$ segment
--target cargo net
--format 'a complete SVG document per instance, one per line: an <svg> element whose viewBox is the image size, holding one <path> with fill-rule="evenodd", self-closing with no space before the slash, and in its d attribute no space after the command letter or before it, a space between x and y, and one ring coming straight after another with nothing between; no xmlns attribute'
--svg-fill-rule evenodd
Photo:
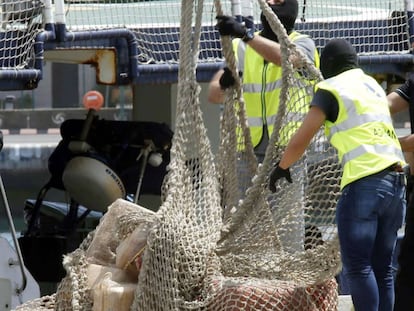
<svg viewBox="0 0 414 311"><path fill-rule="evenodd" d="M313 92L313 85L321 79L319 71L303 56L289 40L279 21L264 1L259 1L260 6L281 43L283 73L279 108L263 163L258 166L247 125L239 78L234 89L227 90L221 126L221 142L217 162L222 194L223 224L215 252L219 256L221 273L224 278L230 278L234 287L226 288L219 308L237 310L247 308L266 310L336 310L337 292L334 277L340 268L339 250L335 222L335 208L339 193L340 168L335 151L324 138L323 132L319 131L307 149L303 158L291 168L293 183L279 182L276 193L272 194L268 189L268 175L279 159L292 135L300 125L307 111ZM222 45L227 65L231 68L234 78L238 76L230 39L223 36ZM301 61L294 68L289 58L295 54ZM220 5L216 2L217 12L221 14ZM236 297L233 302L229 302L229 297Z"/></svg>
<svg viewBox="0 0 414 311"><path fill-rule="evenodd" d="M273 310L284 311L337 310L338 294L335 276L340 271L340 257L334 218L335 206L339 192L340 169L335 153L318 132L301 161L291 167L294 183L281 182L275 194L271 194L267 186L269 173L283 151L287 142L305 115L312 93L312 85L321 79L319 71L309 63L289 40L279 21L263 0L259 3L280 41L283 57L283 72L279 111L263 163L257 164L246 123L243 98L239 78L234 87L227 90L221 122L221 142L217 157L213 155L204 124L199 99L200 87L195 79L203 1L182 0L182 10L180 52L181 57L177 99L176 126L171 152L171 162L162 189L162 204L157 212L151 212L137 205L121 200L116 201L109 209L94 232L89 235L78 249L64 258L67 274L60 284L56 294L30 303L58 310L181 310ZM235 59L232 51L230 38L222 37L222 44L227 64L235 72ZM294 70L288 56L297 54L300 60L299 70ZM215 2L217 14L223 14L220 2ZM31 310L28 303L17 310ZM123 299L116 298L115 292L125 294ZM196 12L194 27L192 12Z"/></svg>
<svg viewBox="0 0 414 311"><path fill-rule="evenodd" d="M42 29L42 12L44 5L43 1L39 0L5 0L0 4L1 11L0 15L1 19L0 36L0 69L25 69L33 66L34 56L34 49L35 37Z"/></svg>

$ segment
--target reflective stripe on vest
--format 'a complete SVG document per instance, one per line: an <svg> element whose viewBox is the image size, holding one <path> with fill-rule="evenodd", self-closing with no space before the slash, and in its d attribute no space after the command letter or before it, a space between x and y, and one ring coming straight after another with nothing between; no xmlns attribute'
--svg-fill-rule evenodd
<svg viewBox="0 0 414 311"><path fill-rule="evenodd" d="M325 121L325 133L332 145L337 149L339 159L343 168L343 174L341 182L341 188L350 183L363 177L376 173L397 162L405 163L398 139L395 132L389 110L388 103L384 90L373 78L367 75L360 69L353 69L327 80L321 82L316 85L316 89L323 89L328 91L336 97L339 107L338 116L336 122Z"/></svg>
<svg viewBox="0 0 414 311"><path fill-rule="evenodd" d="M265 62L262 56L261 56L250 47L239 39L233 40L233 47L236 56L239 72L243 72L243 82L242 86L245 103L248 124L250 131L253 146L256 146L261 140L263 133L263 126L267 125L269 137L271 136L279 105L280 91L282 87L282 72L281 67L274 64ZM299 122L303 119L307 112L308 106L306 109L298 107L296 109L291 107L289 112L285 118L293 118L287 126L288 130L285 134L282 144L286 144L288 139L299 126ZM296 87L300 89L310 88L309 95L312 91L313 87L310 83L306 83L302 79L298 78L297 82L301 82ZM292 32L289 36L293 42L300 38L307 37L296 32ZM315 62L319 65L319 56L315 48ZM298 102L296 106L300 105L303 106L303 102ZM245 66L248 59L248 67Z"/></svg>
<svg viewBox="0 0 414 311"><path fill-rule="evenodd" d="M357 158L362 155L369 153L380 154L384 155L391 154L398 154L401 152L401 148L396 147L398 146L386 145L362 145L344 154L343 155L341 163L343 166L347 163ZM401 158L397 160L402 160L402 155L401 153ZM398 161L391 163L392 164L396 162Z"/></svg>

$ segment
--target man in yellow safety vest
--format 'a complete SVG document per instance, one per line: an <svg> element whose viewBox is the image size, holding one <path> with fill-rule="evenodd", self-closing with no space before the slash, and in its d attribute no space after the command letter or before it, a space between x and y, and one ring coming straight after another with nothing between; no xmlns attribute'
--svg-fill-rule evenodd
<svg viewBox="0 0 414 311"><path fill-rule="evenodd" d="M281 60L281 49L276 35L271 28L263 13L261 19L263 29L259 32L254 32L238 22L231 16L218 16L217 28L222 36L234 36L233 47L237 64L237 69L241 77L243 92L248 124L255 153L259 162L263 161L269 138L272 134L274 121L278 112L282 73ZM296 0L269 0L268 4L283 25L290 39L305 56L318 68L319 64L319 56L313 40L309 36L301 34L294 30L294 26L298 13L298 4ZM208 99L210 103L218 104L223 102L225 89L233 85L235 81L230 70L226 67L216 73L209 84ZM296 109L297 113L306 114L308 104L296 103L303 107ZM298 127L298 126L289 126L290 132ZM307 85L312 88L312 85Z"/></svg>
<svg viewBox="0 0 414 311"><path fill-rule="evenodd" d="M324 48L321 55L321 71L325 79L317 84L314 96L308 113L300 127L290 140L279 162L271 172L269 180L269 187L272 192L276 192L279 179L285 178L292 183L289 167L299 160L314 136L323 125L330 144L338 151L338 159L342 166L341 195L337 205L336 218L343 268L350 290L354 306L356 311L380 311L393 310L394 298L394 286L392 262L399 228L402 226L406 205L405 197L406 179L403 167L406 165L400 143L394 129L385 92L378 82L363 72L357 65L357 55L355 50L347 41L340 39L332 39Z"/></svg>

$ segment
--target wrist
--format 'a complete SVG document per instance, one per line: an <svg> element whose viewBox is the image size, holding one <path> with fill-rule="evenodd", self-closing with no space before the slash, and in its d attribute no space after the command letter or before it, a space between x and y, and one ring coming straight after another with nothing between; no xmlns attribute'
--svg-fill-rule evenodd
<svg viewBox="0 0 414 311"><path fill-rule="evenodd" d="M242 38L241 38L243 42L247 43L248 42L252 40L253 40L253 39L255 35L253 29L249 28L246 31L246 32Z"/></svg>
<svg viewBox="0 0 414 311"><path fill-rule="evenodd" d="M280 160L277 164L277 165L280 169L285 171L286 170L290 168L288 167L286 167L285 169L285 167L281 165Z"/></svg>

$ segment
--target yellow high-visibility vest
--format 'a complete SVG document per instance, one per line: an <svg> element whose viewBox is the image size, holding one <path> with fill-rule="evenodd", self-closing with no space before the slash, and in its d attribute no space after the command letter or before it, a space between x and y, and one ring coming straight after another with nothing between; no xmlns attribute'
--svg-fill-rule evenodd
<svg viewBox="0 0 414 311"><path fill-rule="evenodd" d="M280 92L282 85L282 70L281 66L264 61L263 57L252 48L239 39L233 41L233 47L237 62L239 72L243 72L243 94L245 105L247 119L252 141L254 147L258 145L262 138L264 125L267 125L269 138L273 131L275 119L278 111ZM279 144L286 145L290 138L300 125L309 108L308 106L312 96L303 94L312 94L314 85L312 82L302 77L297 74L298 78L302 85L295 91L291 91L292 97L287 105L286 110L287 118L291 121L281 128ZM293 31L289 36L292 42L307 36ZM315 66L319 69L319 57L316 47L314 52ZM241 137L241 130L239 129L239 137ZM302 97L299 101L298 97Z"/></svg>
<svg viewBox="0 0 414 311"><path fill-rule="evenodd" d="M339 106L338 116L336 122L325 121L325 133L330 142L338 150L338 157L343 169L341 184L341 189L348 184L361 178L379 172L397 162L405 165L404 159L400 144L394 129L385 92L381 86L371 77L367 75L360 69L353 69L344 72L332 78L319 82L314 88L327 90L334 95L338 102Z"/></svg>

